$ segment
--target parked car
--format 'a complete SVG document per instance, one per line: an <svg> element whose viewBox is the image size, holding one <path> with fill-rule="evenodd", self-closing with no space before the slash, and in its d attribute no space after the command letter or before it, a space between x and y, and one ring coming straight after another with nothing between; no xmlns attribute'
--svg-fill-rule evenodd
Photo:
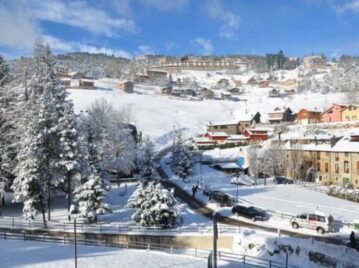
<svg viewBox="0 0 359 268"><path fill-rule="evenodd" d="M233 203L233 201L231 197L225 193L218 191L210 191L208 197L209 195L209 201L212 202L216 202L218 203L222 206L231 206Z"/></svg>
<svg viewBox="0 0 359 268"><path fill-rule="evenodd" d="M303 213L292 218L291 218L290 222L293 228L296 229L301 228L299 227L306 228L316 230L318 233L323 234L326 232L331 232L333 228L334 219L333 219L332 215L316 211L317 212L311 213Z"/></svg>
<svg viewBox="0 0 359 268"><path fill-rule="evenodd" d="M241 185L250 186L254 185L254 180L250 176L243 174L239 174L238 176L232 177L231 182L231 184L236 184Z"/></svg>
<svg viewBox="0 0 359 268"><path fill-rule="evenodd" d="M269 217L268 213L264 210L253 206L248 206L250 207L239 205L237 205L232 208L232 214L237 214L235 215L240 216L251 219L254 221L258 220L263 221L265 221L269 219Z"/></svg>
<svg viewBox="0 0 359 268"><path fill-rule="evenodd" d="M283 176L275 176L274 180L273 178L273 183L278 184L293 184L293 180Z"/></svg>

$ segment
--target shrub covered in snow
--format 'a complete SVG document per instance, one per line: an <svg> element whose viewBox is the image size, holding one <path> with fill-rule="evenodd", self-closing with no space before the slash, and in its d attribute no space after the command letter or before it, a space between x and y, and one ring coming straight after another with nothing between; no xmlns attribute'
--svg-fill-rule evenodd
<svg viewBox="0 0 359 268"><path fill-rule="evenodd" d="M176 226L181 216L181 213L179 207L175 198L173 192L163 188L162 184L151 182L146 185L141 182L136 190L129 199L127 206L136 210L136 211L131 217L142 226L150 227L154 227L169 228Z"/></svg>
<svg viewBox="0 0 359 268"><path fill-rule="evenodd" d="M332 186L330 186L329 190L327 193L328 195L336 197L343 199L349 200L350 201L359 202L359 189L353 189L346 187L334 185Z"/></svg>

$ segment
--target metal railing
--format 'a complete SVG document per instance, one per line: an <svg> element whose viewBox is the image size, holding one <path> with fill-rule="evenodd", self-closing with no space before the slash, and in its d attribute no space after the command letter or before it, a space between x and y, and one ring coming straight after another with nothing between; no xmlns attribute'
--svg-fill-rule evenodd
<svg viewBox="0 0 359 268"><path fill-rule="evenodd" d="M143 227L139 225L129 225L118 223L104 223L90 224L83 222L77 222L76 224L78 232L89 233L99 233L122 234L150 234L163 235L188 233L205 234L213 234L213 226L179 226L175 228L170 228L164 229L160 227ZM18 218L4 217L0 217L0 228L5 229L38 230L54 231L73 232L74 224L72 221L66 221L62 222L58 221L47 221L45 227L43 221L37 220L27 220ZM219 224L218 231L221 234L230 234L239 233L240 231L239 227Z"/></svg>
<svg viewBox="0 0 359 268"><path fill-rule="evenodd" d="M77 245L99 246L114 247L128 249L138 249L165 252L171 254L182 254L204 259L208 259L208 267L213 267L211 262L212 258L212 251L207 249L191 248L186 248L177 246L162 244L135 242L111 242L99 239L90 239L79 236L76 241ZM297 266L289 265L287 258L285 263L236 253L223 251L217 251L217 256L218 260L234 263L242 264L257 267L282 268L298 268ZM0 239L9 240L19 240L28 241L45 242L63 244L73 244L75 240L73 237L59 236L51 236L43 234L41 235L22 233L0 232Z"/></svg>

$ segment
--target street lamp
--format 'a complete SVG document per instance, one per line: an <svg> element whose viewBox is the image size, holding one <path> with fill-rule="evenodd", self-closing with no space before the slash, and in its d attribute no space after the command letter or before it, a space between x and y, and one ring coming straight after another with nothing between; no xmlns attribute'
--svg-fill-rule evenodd
<svg viewBox="0 0 359 268"><path fill-rule="evenodd" d="M72 204L70 210L70 214L73 218L74 226L74 245L75 263L75 268L77 268L77 235L76 222L78 214L78 212L79 212L77 207L73 205Z"/></svg>
<svg viewBox="0 0 359 268"><path fill-rule="evenodd" d="M217 244L218 236L217 219L217 213L216 210L213 214L213 252L213 268L217 268Z"/></svg>

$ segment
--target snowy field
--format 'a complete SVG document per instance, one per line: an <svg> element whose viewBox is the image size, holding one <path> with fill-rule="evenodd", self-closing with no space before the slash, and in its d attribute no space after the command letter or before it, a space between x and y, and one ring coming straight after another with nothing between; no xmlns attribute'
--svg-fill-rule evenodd
<svg viewBox="0 0 359 268"><path fill-rule="evenodd" d="M101 267L142 268L179 267L197 268L202 267L207 267L207 260L205 259L184 255L169 254L155 251L137 250L132 250L104 247L82 246L78 246L78 267L95 268ZM24 241L0 240L0 267L5 268L21 267L42 268L65 268L74 266L74 249L73 245L54 244L50 243ZM225 264L225 267L232 267Z"/></svg>
<svg viewBox="0 0 359 268"><path fill-rule="evenodd" d="M227 121L233 118L237 118L246 112L251 113L259 111L262 115L262 121L267 119L267 113L278 106L289 106L293 111L297 111L302 108L315 109L322 111L326 107L330 106L332 102L337 102L344 97L339 93L325 95L318 93L295 95L290 97L280 98L269 98L268 93L269 89L254 87L247 88L246 92L239 97L247 101L236 102L223 100L213 100L195 101L175 99L170 97L153 94L153 89L145 90L146 86L139 86L141 92L149 92L141 94L132 94L124 93L112 88L111 85L101 82L97 82L98 90L92 90L70 89L70 97L74 102L76 111L86 110L96 99L104 98L113 104L114 107L120 109L126 106L131 106L135 119L135 123L139 130L151 138L158 148L165 146L171 142L174 127L184 129L188 135L200 134L205 132L206 126L210 121Z"/></svg>
<svg viewBox="0 0 359 268"><path fill-rule="evenodd" d="M126 207L127 202L129 198L135 190L137 186L137 183L127 183L125 184L121 184L120 188L114 185L112 186L111 190L106 197L106 202L112 206L113 213L99 216L99 222L115 224L120 224L124 227L137 227L138 223L131 219L131 216L134 212L134 210ZM183 226L190 227L202 227L211 226L212 222L208 218L196 213L188 207L188 205L184 203L179 203L182 212ZM64 195L53 197L53 204L51 214L52 220L59 221L67 221L67 208L66 206L67 202ZM0 209L1 216L8 217L22 218L22 204L15 203L11 203L12 195L7 192L6 199L7 205ZM41 220L41 215L38 215L38 220Z"/></svg>

